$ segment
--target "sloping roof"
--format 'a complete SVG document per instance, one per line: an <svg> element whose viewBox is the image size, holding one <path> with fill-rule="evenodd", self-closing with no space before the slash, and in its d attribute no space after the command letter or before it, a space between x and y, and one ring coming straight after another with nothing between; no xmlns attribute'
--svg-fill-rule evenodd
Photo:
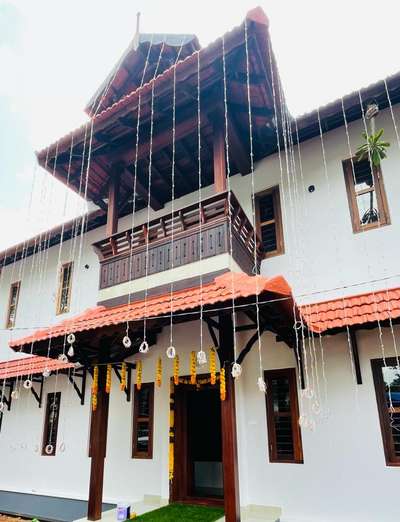
<svg viewBox="0 0 400 522"><path fill-rule="evenodd" d="M0 380L10 379L10 378L30 375L41 374L46 369L51 371L62 370L73 367L73 363L65 363L55 359L33 355L31 356L18 359L0 362Z"/></svg>
<svg viewBox="0 0 400 522"><path fill-rule="evenodd" d="M124 323L128 321L141 321L145 318L168 317L171 311L171 293L165 293L158 296L150 297L145 301L141 300L128 304L112 307L98 306L46 329L36 331L33 335L24 338L11 341L10 346L15 349L23 345L29 345L33 342L43 341L53 338L62 337L72 332L76 333ZM267 292L281 296L291 298L291 289L283 277L279 276L267 279L261 276L250 276L244 273L225 272L206 285L172 292L172 310L174 314L199 308L201 300L204 306L218 304L226 302L231 306L232 298L236 300L261 294Z"/></svg>
<svg viewBox="0 0 400 522"><path fill-rule="evenodd" d="M331 330L366 324L381 321L393 320L400 317L400 288L383 290L345 297L301 306L300 311L307 325L313 332L322 333Z"/></svg>
<svg viewBox="0 0 400 522"><path fill-rule="evenodd" d="M158 68L160 74L177 59L178 53L181 60L200 48L197 36L190 34L140 34L139 37L135 36L119 60L96 91L85 107L85 111L91 116L111 105L124 95L134 90L141 84L146 57L149 53L149 65L147 74L143 78L145 84L154 73L150 65L156 62L160 53L160 46L164 45L164 52Z"/></svg>

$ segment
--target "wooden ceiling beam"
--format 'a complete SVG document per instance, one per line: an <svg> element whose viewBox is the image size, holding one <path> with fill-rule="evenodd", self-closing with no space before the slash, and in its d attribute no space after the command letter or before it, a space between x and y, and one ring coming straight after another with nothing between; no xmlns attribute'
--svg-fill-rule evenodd
<svg viewBox="0 0 400 522"><path fill-rule="evenodd" d="M145 201L146 207L150 201L150 203L150 207L155 211L162 209L164 205L160 202L154 194L150 190L150 200L149 202L149 195L148 190L141 181L138 175L136 177L136 193L139 197ZM125 163L124 169L128 172L130 176L134 175ZM132 184L132 192L133 190L133 182Z"/></svg>

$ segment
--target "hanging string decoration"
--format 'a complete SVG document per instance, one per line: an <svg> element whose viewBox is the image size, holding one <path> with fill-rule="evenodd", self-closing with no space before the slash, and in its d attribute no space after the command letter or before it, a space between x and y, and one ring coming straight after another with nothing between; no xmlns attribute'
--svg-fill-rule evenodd
<svg viewBox="0 0 400 522"><path fill-rule="evenodd" d="M194 351L192 351L190 357L190 382L192 385L196 384L196 352Z"/></svg>
<svg viewBox="0 0 400 522"><path fill-rule="evenodd" d="M112 366L111 364L107 364L106 383L105 390L107 394L110 394L111 390L112 378L111 374L112 370Z"/></svg>
<svg viewBox="0 0 400 522"><path fill-rule="evenodd" d="M174 368L173 370L174 374L174 384L177 386L179 383L179 355L176 355L174 359Z"/></svg>
<svg viewBox="0 0 400 522"><path fill-rule="evenodd" d="M214 347L210 348L209 356L210 366L210 383L213 385L217 384L216 383L216 352Z"/></svg>
<svg viewBox="0 0 400 522"><path fill-rule="evenodd" d="M124 392L127 387L127 367L125 362L123 362L121 368L121 375L120 390Z"/></svg>
<svg viewBox="0 0 400 522"><path fill-rule="evenodd" d="M172 481L174 476L174 448L175 426L175 413L174 386L174 382L175 381L171 380L170 385L170 410L169 425L170 423L169 432L169 480Z"/></svg>
<svg viewBox="0 0 400 522"><path fill-rule="evenodd" d="M98 380L99 372L97 364L94 368L93 372L92 393L92 411L96 411L97 407Z"/></svg>
<svg viewBox="0 0 400 522"><path fill-rule="evenodd" d="M162 381L162 360L160 356L157 361L156 374L155 382L156 382L157 387L161 387Z"/></svg>
<svg viewBox="0 0 400 522"><path fill-rule="evenodd" d="M141 389L142 381L142 361L140 360L138 360L136 364L136 386L137 390L139 390Z"/></svg>
<svg viewBox="0 0 400 522"><path fill-rule="evenodd" d="M225 401L226 397L226 386L225 373L225 369L223 368L221 368L220 373L220 397L221 401Z"/></svg>

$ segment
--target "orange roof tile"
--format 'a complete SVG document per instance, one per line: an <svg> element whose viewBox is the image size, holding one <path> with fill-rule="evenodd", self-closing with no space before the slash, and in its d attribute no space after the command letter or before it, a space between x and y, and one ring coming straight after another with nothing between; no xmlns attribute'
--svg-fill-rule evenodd
<svg viewBox="0 0 400 522"><path fill-rule="evenodd" d="M146 318L167 316L171 310L171 296L169 292L162 295L149 297L146 302L142 300L113 307L98 306L46 329L36 331L33 335L20 339L14 340L9 343L14 349L19 346L62 336L72 332L80 332L123 323L127 321L140 321ZM266 292L291 297L291 290L285 279L281 275L269 279L259 276L250 276L244 273L225 272L209 283L196 287L172 292L172 312L177 313L198 308L202 299L203 305L212 305L218 303L228 302L233 299L245 298Z"/></svg>
<svg viewBox="0 0 400 522"><path fill-rule="evenodd" d="M327 301L301 306L300 311L309 328L314 332L319 333L334 329L397 318L400 317L400 288L383 290L345 297Z"/></svg>
<svg viewBox="0 0 400 522"><path fill-rule="evenodd" d="M55 359L33 355L31 356L25 357L18 359L0 362L0 380L3 380L15 377L37 374L41 374L46 369L53 371L69 368L75 366L71 363L65 363Z"/></svg>

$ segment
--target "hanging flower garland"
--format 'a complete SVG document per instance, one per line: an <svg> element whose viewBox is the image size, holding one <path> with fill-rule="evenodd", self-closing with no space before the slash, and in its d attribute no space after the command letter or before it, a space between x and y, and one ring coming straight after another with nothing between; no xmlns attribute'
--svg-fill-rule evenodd
<svg viewBox="0 0 400 522"><path fill-rule="evenodd" d="M194 351L191 352L190 361L190 373L191 377L190 378L190 382L192 385L196 384L196 352Z"/></svg>
<svg viewBox="0 0 400 522"><path fill-rule="evenodd" d="M225 401L226 397L226 388L225 373L225 369L223 368L221 368L220 373L220 397L221 401Z"/></svg>
<svg viewBox="0 0 400 522"><path fill-rule="evenodd" d="M169 441L169 480L172 481L174 476L174 436L175 432L174 428L175 426L174 403L174 383L175 382L171 381L170 386L170 418Z"/></svg>
<svg viewBox="0 0 400 522"><path fill-rule="evenodd" d="M210 350L209 358L210 364L210 381L212 385L215 385L216 381L216 353L215 348L211 347Z"/></svg>
<svg viewBox="0 0 400 522"><path fill-rule="evenodd" d="M157 361L156 376L155 380L157 387L161 387L162 381L162 360L160 356Z"/></svg>
<svg viewBox="0 0 400 522"><path fill-rule="evenodd" d="M96 411L97 407L97 403L98 383L98 368L97 364L94 368L93 372L92 393L92 411Z"/></svg>
<svg viewBox="0 0 400 522"><path fill-rule="evenodd" d="M125 362L123 362L121 368L121 375L120 390L124 392L127 386L127 367Z"/></svg>
<svg viewBox="0 0 400 522"><path fill-rule="evenodd" d="M142 381L142 361L140 360L138 360L136 364L136 386L139 391L141 389Z"/></svg>
<svg viewBox="0 0 400 522"><path fill-rule="evenodd" d="M111 364L107 364L106 383L105 390L107 394L110 394L111 388L112 379L111 374L112 370L112 366Z"/></svg>
<svg viewBox="0 0 400 522"><path fill-rule="evenodd" d="M177 386L179 383L179 357L177 354L174 359L174 384Z"/></svg>

